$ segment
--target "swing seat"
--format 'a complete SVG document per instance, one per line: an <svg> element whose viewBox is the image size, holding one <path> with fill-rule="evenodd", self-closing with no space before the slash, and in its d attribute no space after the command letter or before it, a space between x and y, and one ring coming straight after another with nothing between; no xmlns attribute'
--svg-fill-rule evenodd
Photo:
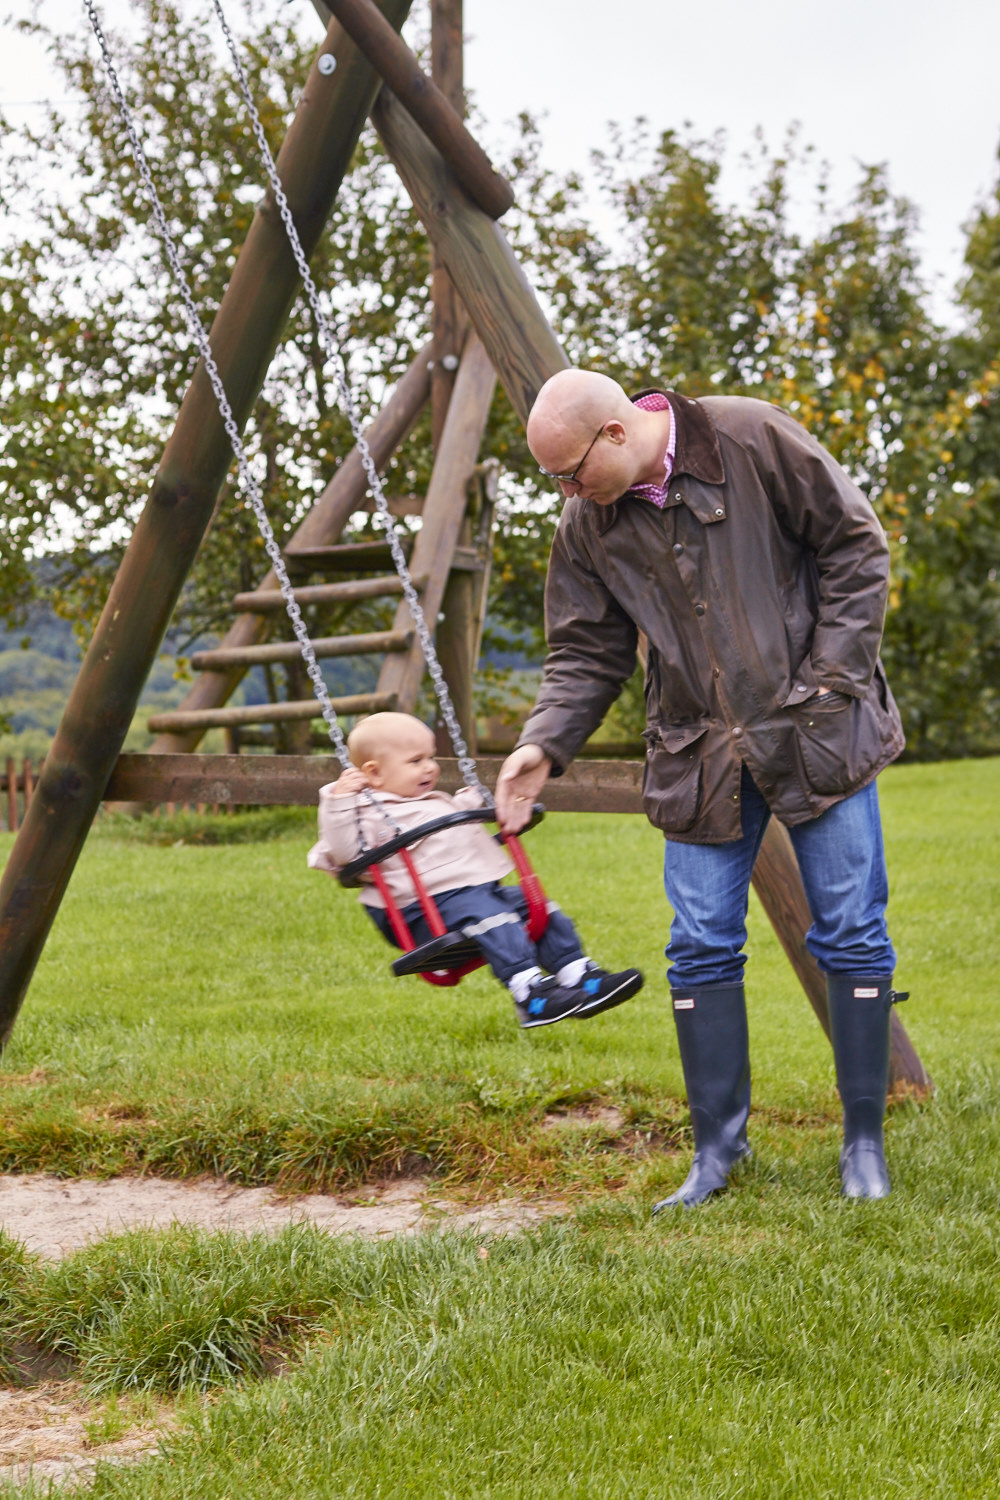
<svg viewBox="0 0 1000 1500"><path fill-rule="evenodd" d="M343 867L338 877L341 884L349 888L359 886L364 873L370 869L373 881L382 896L390 925L403 954L391 964L396 977L417 973L428 982L440 986L454 986L466 974L482 966L486 961L477 942L460 931L448 932L432 897L426 891L409 854L410 846L440 830L465 823L494 821L495 811L486 807L460 810L429 821L392 838L372 850L365 851ZM402 856L432 937L418 946L378 866L396 854ZM496 838L507 847L517 869L528 906L527 934L536 942L549 923L546 896L517 837L497 834ZM533 828L544 817L544 806L535 803L528 828Z"/></svg>

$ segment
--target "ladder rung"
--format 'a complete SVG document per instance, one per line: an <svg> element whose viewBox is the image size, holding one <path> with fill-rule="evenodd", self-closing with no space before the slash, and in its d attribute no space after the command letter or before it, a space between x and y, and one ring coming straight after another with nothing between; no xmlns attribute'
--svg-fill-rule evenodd
<svg viewBox="0 0 1000 1500"><path fill-rule="evenodd" d="M297 641L271 643L254 646L212 649L195 653L190 660L190 667L196 671L208 671L294 661L301 659L301 650ZM412 631L387 631L349 636L318 638L311 642L317 658L345 657L408 650L412 640Z"/></svg>
<svg viewBox="0 0 1000 1500"><path fill-rule="evenodd" d="M199 710L180 710L153 715L148 721L149 730L156 733L174 733L222 727L301 721L322 718L322 711L317 700L304 700ZM395 709L396 695L392 693L372 693L330 699L337 715L357 715Z"/></svg>
<svg viewBox="0 0 1000 1500"><path fill-rule="evenodd" d="M354 601L399 594L403 591L400 579L394 574L377 578L345 581L340 583L309 585L292 590L299 606ZM239 593L232 602L235 611L261 614L285 609L285 601L279 588ZM425 579L413 579L418 590L424 585Z"/></svg>
<svg viewBox="0 0 1000 1500"><path fill-rule="evenodd" d="M289 549L284 554L286 562L295 569L327 573L359 572L391 569L394 565L391 548L387 541L373 540L357 543L328 545L299 549ZM408 556L412 549L412 537L401 538L404 552Z"/></svg>

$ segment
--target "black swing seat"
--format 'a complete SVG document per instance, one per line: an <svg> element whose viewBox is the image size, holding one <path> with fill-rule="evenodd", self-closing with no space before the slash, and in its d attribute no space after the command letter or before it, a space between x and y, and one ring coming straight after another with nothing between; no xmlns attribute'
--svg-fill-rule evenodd
<svg viewBox="0 0 1000 1500"><path fill-rule="evenodd" d="M443 937L432 939L395 959L391 965L393 973L398 977L428 971L440 972L464 968L481 958L481 950L475 939L467 937L460 931L446 933Z"/></svg>
<svg viewBox="0 0 1000 1500"><path fill-rule="evenodd" d="M414 974L430 975L466 969L482 961L481 949L476 941L459 931L445 933L402 953L391 965L394 974L398 977ZM471 822L488 822L496 820L494 808L481 807L461 810L432 819L392 838L372 849L365 851L343 866L338 877L340 884L348 888L360 886L365 871L432 834L447 828ZM543 804L534 804L528 829L534 828L545 816ZM494 837L502 842L502 836L498 833Z"/></svg>

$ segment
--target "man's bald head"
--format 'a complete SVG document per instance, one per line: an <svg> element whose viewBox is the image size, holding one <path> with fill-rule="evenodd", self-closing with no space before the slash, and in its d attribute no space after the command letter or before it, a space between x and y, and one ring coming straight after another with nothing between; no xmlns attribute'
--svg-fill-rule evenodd
<svg viewBox="0 0 1000 1500"><path fill-rule="evenodd" d="M535 456L540 457L536 444L545 449L562 439L571 450L583 438L586 444L601 425L613 419L629 423L636 411L622 387L611 378L598 372L571 368L557 373L541 387L528 419L527 430L528 445ZM556 468L553 464L544 463L546 468Z"/></svg>
<svg viewBox="0 0 1000 1500"><path fill-rule="evenodd" d="M610 504L655 466L665 444L662 413L650 413L635 406L619 383L599 372L570 368L557 373L542 385L527 421L528 446L541 467L552 474L579 476L559 482L565 496L578 494L599 504Z"/></svg>

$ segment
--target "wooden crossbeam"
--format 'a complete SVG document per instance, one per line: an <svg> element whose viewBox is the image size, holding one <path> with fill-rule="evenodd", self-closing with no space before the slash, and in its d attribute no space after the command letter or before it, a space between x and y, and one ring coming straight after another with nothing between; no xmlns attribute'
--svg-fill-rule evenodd
<svg viewBox="0 0 1000 1500"><path fill-rule="evenodd" d="M402 582L396 574L367 579L360 579L328 584L307 585L293 590L296 602L301 606L343 603L401 594L403 590ZM236 595L233 602L234 611L255 614L284 611L287 606L280 589L261 589ZM423 579L414 577L414 582L418 590L423 586Z"/></svg>
<svg viewBox="0 0 1000 1500"><path fill-rule="evenodd" d="M302 722L322 718L322 711L317 699L310 699L248 705L228 706L196 711L169 711L151 716L147 724L151 731L178 732L216 728L235 728L252 725ZM395 696L390 693L370 693L331 698L335 714L352 716L390 710L396 706Z"/></svg>
<svg viewBox="0 0 1000 1500"><path fill-rule="evenodd" d="M369 571L384 571L394 566L390 544L385 540L315 546L310 548L288 548L283 555L289 570L316 572L327 574L344 573L354 574ZM404 535L400 539L404 552L412 550L412 539Z"/></svg>
<svg viewBox="0 0 1000 1500"><path fill-rule="evenodd" d="M502 216L514 203L513 191L469 132L457 111L420 65L415 55L370 0L323 0L326 7L338 20L443 156L468 195L494 220Z"/></svg>
<svg viewBox="0 0 1000 1500"><path fill-rule="evenodd" d="M284 641L240 648L218 648L195 653L189 661L193 671L216 671L236 667L248 668L257 665L296 663L301 660L301 647L297 641ZM406 631L383 631L354 635L316 638L311 642L315 655L320 659L367 655L408 650L413 635Z"/></svg>

